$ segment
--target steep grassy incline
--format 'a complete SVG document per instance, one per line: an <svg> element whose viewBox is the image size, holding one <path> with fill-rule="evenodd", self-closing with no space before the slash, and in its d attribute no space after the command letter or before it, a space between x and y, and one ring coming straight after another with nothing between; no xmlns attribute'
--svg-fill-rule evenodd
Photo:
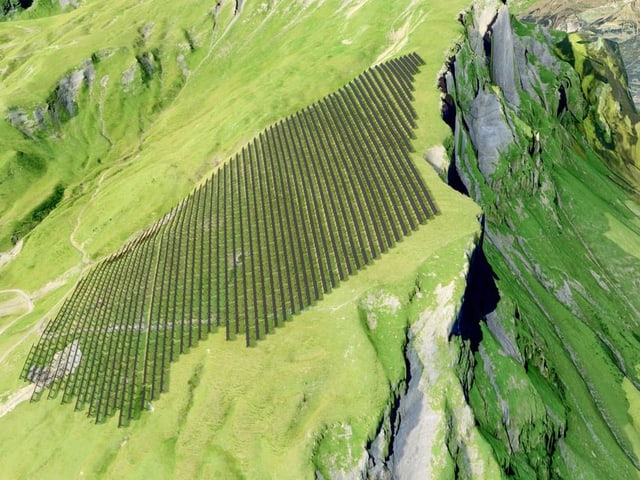
<svg viewBox="0 0 640 480"><path fill-rule="evenodd" d="M557 2L546 0L530 1L528 7L524 8L520 16L523 20L534 23L539 23L549 28L570 32L580 31L582 35L590 31L602 40L607 39L615 42L626 67L626 72L629 82L629 89L636 105L640 106L640 65L637 60L637 53L640 47L640 40L637 35L640 27L640 3L636 0L627 0L621 3L611 2L607 0L593 0L578 2Z"/></svg>
<svg viewBox="0 0 640 480"><path fill-rule="evenodd" d="M615 51L592 39L556 33L514 21L503 7L487 33L475 27L473 14L466 18L467 37L453 59L445 80L449 96L446 114L454 131L452 150L455 160L449 171L450 181L475 199L485 210L484 252L490 266L478 269L486 292L481 297L470 295L457 329L468 341L470 362L462 373L471 407L506 476L517 478L611 478L637 478L640 465L640 426L637 409L640 384L640 302L637 295L640 278L640 207L632 173L637 163L637 117L621 78L614 82L620 61L607 55Z"/></svg>
<svg viewBox="0 0 640 480"><path fill-rule="evenodd" d="M407 323L442 307L441 286L448 292L441 325L449 325L463 290L468 255L479 232L477 205L440 182L422 157L427 148L442 143L449 129L439 118L439 95L434 82L448 48L462 30L454 19L467 0L394 2L350 0L247 2L237 12L235 2L88 1L74 11L55 16L1 23L0 88L2 162L10 173L2 184L2 251L11 248L11 232L61 184L66 188L62 201L12 250L16 258L0 267L0 293L12 309L0 312L0 460L3 475L13 478L255 478L302 479L367 471L372 463L381 470L391 451L393 428L392 407L404 389ZM437 200L440 214L397 243L393 250L348 279L255 348L244 349L220 335L211 335L172 366L168 393L144 406L150 411L126 428L117 428L117 418L98 425L57 402L16 403L25 396L24 383L18 378L31 344L37 341L47 320L54 318L84 271L162 217L266 127L338 89L359 72L390 57L416 50L426 62L413 84L417 119L411 160ZM474 422L461 422L460 450L471 451L468 433ZM487 447L475 429L474 437L488 462ZM16 160L38 168L44 174L29 174ZM444 356L439 364L450 370L451 356ZM447 471L458 468L449 461Z"/></svg>
<svg viewBox="0 0 640 480"><path fill-rule="evenodd" d="M304 310L386 252L437 213L436 206L410 157L416 113L411 102L414 76L423 62L416 53L383 63L367 71L339 91L264 131L203 185L140 236L91 270L46 328L40 342L29 353L22 376L36 383L36 397L48 386L50 399L60 392L65 403L77 396L76 409L89 405L89 415L100 421L120 410L120 423L128 423L152 400L157 400L169 383L169 365L219 327L225 330L228 341L243 335L247 346L253 346L294 314Z"/></svg>

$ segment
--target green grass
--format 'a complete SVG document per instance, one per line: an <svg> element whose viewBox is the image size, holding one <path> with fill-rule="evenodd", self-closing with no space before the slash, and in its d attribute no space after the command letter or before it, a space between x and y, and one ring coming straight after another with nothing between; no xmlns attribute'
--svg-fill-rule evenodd
<svg viewBox="0 0 640 480"><path fill-rule="evenodd" d="M420 58L407 56L382 65L388 74L405 65L410 73L391 76L387 83L379 70L368 70L345 88L261 134L205 185L189 196L162 227L149 229L143 243L133 242L92 270L53 322L49 323L25 368L48 365L55 353L78 339L83 359L75 374L51 385L51 392L64 391L63 402L85 398L98 422L119 410L121 424L136 416L146 399L155 399L167 388L162 379L168 374L168 363L198 344L198 340L219 326L230 340L242 335L251 347L295 313L311 305L354 273L367 266L438 212L423 180L415 178L408 146L415 116L404 82L412 82ZM122 385L125 378L143 370L114 396L102 391L103 385ZM90 376L75 395L68 393L84 375ZM150 330L127 330L139 325L143 314ZM367 83L385 85L380 94ZM358 185L363 176L370 176L369 183ZM85 327L85 318L100 327ZM231 263L240 251L240 264ZM66 333L47 338L58 329ZM361 118L360 108L367 113L368 119ZM388 132L394 132L394 141L387 139ZM365 152L375 152L375 162ZM372 121L379 111L384 118ZM113 329L109 334L92 332ZM311 202L310 195L323 197Z"/></svg>
<svg viewBox="0 0 640 480"><path fill-rule="evenodd" d="M350 445L355 452L365 438L370 436L388 400L390 379L358 317L358 299L369 292L375 294L390 284L390 295L405 291L403 303L407 302L415 281L416 261L461 239L466 243L478 230L472 215L477 211L472 204L440 184L434 190L444 214L433 221L433 231L426 226L413 234L371 268L362 271L310 310L299 315L256 349L244 349L235 342L227 342L222 335L214 335L172 366L170 392L154 403L155 412L147 412L129 428L117 430L115 421L96 426L69 406L60 406L54 401L19 406L16 412L0 419L2 441L6 443L0 458L9 475L29 474L38 471L53 476L58 472L90 472L115 477L143 478L151 467L162 478L174 477L187 478L198 472L204 475L237 471L250 478L312 478L310 458L317 435L327 425L350 422L355 433ZM451 254L460 264L431 261L423 269L431 272L444 284L456 278L464 258L462 248L456 247ZM10 455L21 437L8 433L16 428L29 434L32 445L19 456ZM118 454L102 472L91 470L102 462L101 453L115 448ZM199 366L204 364L199 382L190 401L188 381ZM56 452L45 462L38 453L41 449ZM401 312L395 320L397 328L401 328L407 320ZM174 449L159 448L174 438ZM191 400L192 406L184 420L180 418ZM124 447L116 448L126 435L129 439ZM455 229L446 219L457 221ZM430 180L438 179L434 172Z"/></svg>
<svg viewBox="0 0 640 480"><path fill-rule="evenodd" d="M557 105L558 82L569 79L567 97L588 105L584 98L603 81L593 77L588 90L579 80L588 51L576 46L582 56L576 72L570 63L564 63L555 81L538 92L539 99L520 91L522 101L517 111L504 104L504 112L514 132L514 145L504 153L495 174L485 179L477 169L474 149L466 148L472 167L461 167L474 184L472 189L486 213L487 240L484 248L495 275L504 308L497 314L502 325L516 324L515 340L524 356L524 365L514 369L501 358L490 355L495 346L491 338L480 343L490 353L474 357L483 361L475 367L476 391L471 402L487 438L492 442L504 469L511 461L524 472L530 467L543 467L537 474L571 476L578 470L585 478L600 478L612 471L629 478L637 477L637 433L628 412L634 396L627 393L629 380L637 386L638 339L629 334L637 325L638 302L636 293L640 269L638 216L635 208L634 186L623 180L629 172L623 163L635 160L628 153L632 138L625 123L617 125L614 115L602 117L628 141L619 142L618 149L602 155L602 140L593 135L592 120L583 122L579 110L558 114L546 105ZM521 466L517 455L507 455L510 445L504 434L505 420L490 409L511 376L533 384L539 393L539 404L554 412L553 422L545 421L548 438L562 438L562 445L546 452L536 450L535 439L541 435L531 431L540 421L522 426L519 440L529 445L525 452L529 457ZM465 62L468 84L459 76L460 105L465 113L469 98L489 78L482 61L478 66L468 46L461 50L461 61ZM618 101L606 95L612 90L603 89L599 100L587 99L593 107L587 115L599 115L596 103L614 104ZM523 153L523 145L530 145L533 128L540 136L540 153ZM544 43L543 35L534 28L516 28L518 35L529 35ZM566 432L552 426L558 419L566 424ZM558 398L564 405L564 413L557 408ZM509 408L512 417L521 404ZM487 373L492 368L497 373L494 379ZM522 396L533 401L535 394Z"/></svg>
<svg viewBox="0 0 640 480"><path fill-rule="evenodd" d="M32 230L57 207L64 197L65 189L62 184L57 184L54 188L52 193L43 201L39 204L24 218L17 224L12 234L12 243L16 243Z"/></svg>
<svg viewBox="0 0 640 480"><path fill-rule="evenodd" d="M389 44L389 32L405 24L404 5L370 0L349 18L337 12L341 1L312 4L302 12L298 2L283 2L275 7L278 13L266 19L258 3L248 2L242 14L222 39L220 35L230 20L231 4L225 3L213 34L206 6L177 4L160 0L132 3L123 0L109 3L91 1L76 11L46 18L0 25L4 69L0 109L18 105L30 109L47 99L59 79L97 51L112 53L97 64L94 88L81 91L77 101L79 114L61 126L61 136L27 140L6 123L0 127L0 137L8 151L46 152L48 185L35 183L3 218L11 223L37 205L58 181L66 184L71 195L28 235L20 256L0 272L0 288L18 287L33 292L81 264L82 254L69 245L69 237L79 219L75 238L94 260L112 252L126 240L164 214L236 150L268 124L324 96L370 65ZM449 257L460 263L429 262L429 267L446 285L459 276L468 240L478 233L477 206L445 186L421 157L425 148L443 141L448 129L439 119L439 94L433 85L451 41L461 33L454 16L468 3L461 0L446 3L418 2L409 13L423 20L399 53L415 50L428 62L416 80L416 107L420 115L414 160L429 186L443 214L407 238L374 266L363 270L309 311L300 315L257 348L246 350L216 334L172 366L170 391L128 429L117 429L115 420L96 426L69 406L59 406L56 401L24 404L0 419L1 463L7 476L55 478L69 476L148 478L152 473L161 478L217 477L221 474L239 478L313 478L312 455L321 431L344 422L353 423L352 452L358 456L363 441L372 434L390 398L390 378L401 373L391 349L379 358L357 314L360 297L387 288L405 303L413 289L418 265L436 251L451 245ZM136 79L127 94L119 80L135 61L135 55L162 45L167 73L146 87ZM0 393L19 389L17 377L30 344L38 338L35 332L18 344L10 359L0 364ZM36 311L19 322L28 330L71 288L78 273L73 273L62 287L36 301ZM192 74L180 85L176 57L187 28L200 35L200 47L184 56ZM154 21L148 48L137 47L140 27ZM113 146L109 146L94 122L101 117ZM402 329L407 320L400 314L396 324L389 318L389 332ZM189 380L200 367L200 383L189 393ZM99 81L106 75L110 76L102 98ZM345 455L345 445L327 448Z"/></svg>

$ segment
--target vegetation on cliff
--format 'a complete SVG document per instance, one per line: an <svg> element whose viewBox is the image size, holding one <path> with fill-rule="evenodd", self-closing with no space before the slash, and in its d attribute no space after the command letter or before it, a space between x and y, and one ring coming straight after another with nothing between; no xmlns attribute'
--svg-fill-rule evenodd
<svg viewBox="0 0 640 480"><path fill-rule="evenodd" d="M613 471L626 479L637 475L640 449L637 420L632 411L640 384L640 340L631 333L638 328L639 305L636 294L640 272L640 223L632 173L637 162L637 118L615 50L594 39L553 32L512 19L504 6L485 34L475 27L472 13L465 20L468 35L453 58L446 82L453 133L451 177L482 206L485 213L484 249L500 299L493 311L480 311L463 332L477 332L468 339L469 354L474 360L463 373L472 410L506 475L518 478L603 478Z"/></svg>

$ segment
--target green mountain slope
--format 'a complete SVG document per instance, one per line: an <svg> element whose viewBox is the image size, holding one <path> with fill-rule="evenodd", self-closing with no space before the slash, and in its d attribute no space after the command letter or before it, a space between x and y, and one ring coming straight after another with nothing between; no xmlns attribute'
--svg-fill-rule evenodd
<svg viewBox="0 0 640 480"><path fill-rule="evenodd" d="M460 333L468 337L474 363L466 373L469 400L482 430L505 471L517 478L604 478L614 470L620 479L638 476L640 448L636 407L640 382L640 339L636 336L640 307L636 294L640 275L640 225L634 177L638 162L637 115L620 78L619 60L597 40L547 31L509 19L507 8L502 8L492 27L489 47L485 48L470 16L467 20L467 41L461 45L446 80L455 110L453 150L456 165L449 174L484 208L485 223L483 248L491 268L485 279L500 297L497 304L487 306L476 300L475 311L461 319Z"/></svg>
<svg viewBox="0 0 640 480"><path fill-rule="evenodd" d="M621 57L623 58L629 80L629 88L636 104L640 106L640 65L637 61L637 52L640 44L637 33L640 25L640 3L636 0L629 0L619 3L602 0L591 0L578 2L562 2L540 1L534 3L520 14L522 19L535 23L540 23L547 27L568 32L587 31L595 33L599 36L613 40L619 45Z"/></svg>
<svg viewBox="0 0 640 480"><path fill-rule="evenodd" d="M0 289L20 289L33 301L33 312L2 317L0 376L3 470L13 477L78 475L136 478L153 474L162 478L313 478L315 472L347 472L368 461L382 465L390 450L381 442L379 455L366 451L375 436L392 429L389 411L404 388L406 323L439 302L434 289L439 284L450 286L449 302L455 305L462 295L467 257L479 232L476 205L440 182L421 156L427 147L443 142L448 129L439 118L439 95L434 82L450 43L461 31L453 20L466 1L438 5L427 2L247 2L237 14L233 2L222 2L218 11L197 1L190 5L165 2L105 3L95 1L63 15L0 24L3 38L17 40L3 43L3 93L1 103L7 118L1 129L7 167L15 174L2 186L8 200L2 214L4 243L8 250L14 227L61 182L65 187L65 198L24 240L20 253L0 270ZM112 420L96 427L83 416L53 402L17 403L24 395L17 377L28 350L46 321L54 316L84 270L161 216L264 127L323 97L375 62L414 49L427 61L416 81L415 106L419 118L411 158L437 199L440 215L398 244L391 254L356 275L259 347L248 350L212 335L172 367L168 394L146 406L151 412L123 430ZM38 179L15 168L16 158L26 154L47 172ZM425 291L416 295L417 277Z"/></svg>
<svg viewBox="0 0 640 480"><path fill-rule="evenodd" d="M265 130L169 213L90 271L47 327L26 361L22 376L34 382L37 398L48 388L48 398L61 394L63 403L77 398L76 410L88 405L89 415L100 421L119 410L119 423L127 423L168 388L169 365L215 331L224 329L227 341L243 336L247 347L256 345L297 313L304 311L358 272L371 264L438 213L436 205L410 156L416 113L411 102L414 76L424 62L415 53L382 64L361 74L346 87Z"/></svg>
<svg viewBox="0 0 640 480"><path fill-rule="evenodd" d="M90 0L70 11L48 10L42 2L0 24L0 250L11 253L0 257L0 464L7 478L400 478L637 478L639 464L640 352L638 339L640 228L637 192L638 122L614 45L588 37L559 34L513 21L504 8L496 19L497 0L479 0L469 16L457 15L469 2L346 0L180 3L161 0L100 2ZM440 214L397 243L394 249L344 282L253 349L212 334L172 365L167 393L143 406L148 410L124 429L114 417L98 424L59 402L27 402L35 388L18 379L31 347L89 269L167 213L263 129L330 94L369 66L414 50L427 62L415 78L416 131L410 158L436 200ZM450 167L441 144L446 144L453 160ZM462 193L440 181L437 171Z"/></svg>

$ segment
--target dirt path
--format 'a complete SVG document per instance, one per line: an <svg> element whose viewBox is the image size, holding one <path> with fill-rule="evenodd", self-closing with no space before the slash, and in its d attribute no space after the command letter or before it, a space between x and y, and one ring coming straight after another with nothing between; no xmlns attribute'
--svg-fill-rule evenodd
<svg viewBox="0 0 640 480"><path fill-rule="evenodd" d="M0 290L0 294L12 293L17 295L14 298L0 303L0 316L4 316L14 314L23 304L27 304L28 314L33 310L33 303L29 295L25 291L18 289L10 289L6 290Z"/></svg>
<svg viewBox="0 0 640 480"><path fill-rule="evenodd" d="M0 330L0 335L12 325L33 311L35 306L33 302L53 291L67 284L70 278L82 272L83 268L77 266L72 268L54 280L48 283L38 290L29 295L25 292L21 290L5 290L2 292L15 292L22 296L29 299L29 311L22 315ZM0 364L3 363L14 350L28 339L35 333L42 334L45 325L53 313L57 311L62 304L75 289L75 284L62 298L45 313L39 319L28 331L3 352L0 358ZM81 274L77 279L76 284L82 278Z"/></svg>
<svg viewBox="0 0 640 480"><path fill-rule="evenodd" d="M418 15L414 17L414 8L417 4L416 0L412 0L405 10L399 16L393 24L403 22L402 26L396 29L392 28L388 36L389 44L387 48L379 55L374 63L378 64L383 62L396 54L407 45L409 39L409 35L422 23L428 14L423 12L417 11Z"/></svg>
<svg viewBox="0 0 640 480"><path fill-rule="evenodd" d="M80 243L78 242L75 237L80 226L82 217L87 209L93 202L99 193L108 172L104 172L99 179L97 187L87 202L82 208L78 215L74 228L69 237L70 244L82 255L82 261L85 266L89 266L93 263L90 258L84 246L86 242Z"/></svg>
<svg viewBox="0 0 640 480"><path fill-rule="evenodd" d="M78 278L82 277L81 273L94 263L90 258L85 248L83 243L78 242L75 237L81 225L82 217L87 209L95 199L99 193L103 183L107 176L107 171L101 175L96 188L90 198L80 211L76 220L75 226L69 237L69 241L74 248L79 251L82 256L82 265L77 265L61 275L57 278L49 282L30 295L22 290L14 289L0 291L0 293L12 292L22 296L27 303L29 310L0 329L0 336L9 328L34 310L34 301L67 284L73 276L80 274ZM1 354L0 359L0 364L4 362L14 350L30 338L35 333L42 333L45 325L52 315L61 305L70 293L73 292L75 287L71 287L65 296L64 296L50 309L23 335ZM21 242L15 247L21 247Z"/></svg>
<svg viewBox="0 0 640 480"><path fill-rule="evenodd" d="M22 248L23 244L23 240L21 238L17 243L11 251L5 252L0 253L0 269L14 259L18 255Z"/></svg>
<svg viewBox="0 0 640 480"><path fill-rule="evenodd" d="M28 311L5 326L0 331L0 335L18 321L33 311L34 307L33 301L66 284L71 276L79 271L84 271L94 263L91 259L85 247L85 242L78 241L76 237L79 230L82 225L82 219L86 211L99 194L104 181L107 177L108 172L104 172L99 179L97 187L90 198L80 211L73 229L69 236L69 243L82 255L82 265L78 265L30 295L26 292L16 289L0 291L5 293L12 292L23 297L28 306ZM68 294L63 297L48 311L27 331L0 355L0 364L4 362L13 352L17 348L30 338L36 333L42 333L44 326L54 312L58 310L61 305L67 298ZM12 394L6 402L0 403L0 417L10 412L19 404L30 399L35 385L29 385ZM231 20L221 34L213 37L205 57L194 70L198 72L216 50L216 46L222 41L240 16L239 11ZM0 268L17 256L22 246L22 240L10 252L0 253ZM117 166L127 162L133 155L123 157L123 161L117 162ZM154 124L158 122L163 115L161 115L155 120ZM184 91L184 87L178 92L178 97ZM68 290L69 294L74 291L73 287ZM153 125L147 131L153 130ZM143 137L140 143L144 143Z"/></svg>
<svg viewBox="0 0 640 480"><path fill-rule="evenodd" d="M26 304L27 310L19 316L0 328L0 335L4 334L11 327L28 315L32 313L35 307L34 301L67 283L70 277L92 264L84 245L79 243L75 239L75 235L81 224L81 218L84 212L95 198L107 174L103 174L98 182L98 186L90 199L79 214L74 229L70 235L70 244L82 254L83 267L75 267L68 271L31 294L19 289L12 289L0 290L0 294L5 293L14 293L22 299L22 305L12 301L5 302L0 305L0 316L10 315L22 306ZM25 341L35 332L41 332L44 325L52 312L61 304L61 300L41 318L33 327L1 354L0 359L0 364L20 345ZM10 252L0 254L0 268L18 255L24 242L20 241Z"/></svg>
<svg viewBox="0 0 640 480"><path fill-rule="evenodd" d="M8 290L0 290L0 294L7 293L14 293L18 296L16 298L20 297L23 302L19 303L10 301L0 304L0 316L10 315L21 307L26 304L28 310L10 322L6 325L0 328L0 336L9 328L24 317L32 312L34 308L34 305L31 297L27 293L22 290L16 289L10 289Z"/></svg>
<svg viewBox="0 0 640 480"><path fill-rule="evenodd" d="M53 312L57 311L61 305L66 299L68 295L65 295L52 307L40 318L38 322L34 324L32 328L31 328L10 347L0 356L0 364L4 362L9 355L19 346L23 343L33 334L37 332L42 333L44 325L48 320ZM75 287L69 290L69 294L73 291Z"/></svg>
<svg viewBox="0 0 640 480"><path fill-rule="evenodd" d="M0 403L0 418L13 410L17 406L21 403L30 400L35 388L35 384L31 384L24 387L16 392L12 394L6 402Z"/></svg>

